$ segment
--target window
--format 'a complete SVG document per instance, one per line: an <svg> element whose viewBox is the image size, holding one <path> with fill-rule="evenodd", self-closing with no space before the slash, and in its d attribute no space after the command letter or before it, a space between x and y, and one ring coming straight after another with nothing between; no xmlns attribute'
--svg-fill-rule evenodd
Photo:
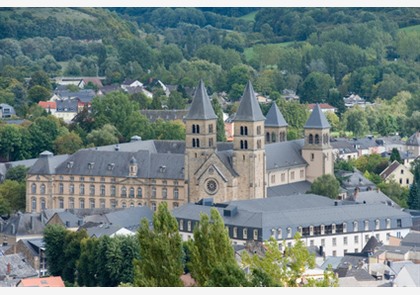
<svg viewBox="0 0 420 295"><path fill-rule="evenodd" d="M356 232L358 231L358 222L356 221L354 221L353 226L353 231Z"/></svg>
<svg viewBox="0 0 420 295"><path fill-rule="evenodd" d="M122 202L122 208L126 208L127 207L126 202Z"/></svg>
<svg viewBox="0 0 420 295"><path fill-rule="evenodd" d="M346 233L347 231L347 224L345 223L343 223L343 233Z"/></svg>
<svg viewBox="0 0 420 295"><path fill-rule="evenodd" d="M278 228L277 233L277 237L279 240L282 239L282 229L280 228Z"/></svg>
<svg viewBox="0 0 420 295"><path fill-rule="evenodd" d="M179 207L179 203L178 202L174 202L173 204L173 208L178 208Z"/></svg>
<svg viewBox="0 0 420 295"><path fill-rule="evenodd" d="M42 184L40 188L40 192L41 194L45 194L45 184Z"/></svg>
<svg viewBox="0 0 420 295"><path fill-rule="evenodd" d="M237 238L237 227L233 227L233 238Z"/></svg>
<svg viewBox="0 0 420 295"><path fill-rule="evenodd" d="M75 207L74 198L69 198L69 207L70 209L74 209Z"/></svg>
<svg viewBox="0 0 420 295"><path fill-rule="evenodd" d="M83 182L84 181L84 177L81 176L80 178L80 182Z"/></svg>
<svg viewBox="0 0 420 295"><path fill-rule="evenodd" d="M292 236L292 231L290 227L288 228L287 229L287 238L291 238Z"/></svg>
<svg viewBox="0 0 420 295"><path fill-rule="evenodd" d="M314 233L314 228L312 224L309 228L310 235L312 236Z"/></svg>
<svg viewBox="0 0 420 295"><path fill-rule="evenodd" d="M378 234L376 234L375 237L377 241L380 241L380 235Z"/></svg>
<svg viewBox="0 0 420 295"><path fill-rule="evenodd" d="M80 184L79 189L79 195L84 195L85 193L85 189L84 184Z"/></svg>
<svg viewBox="0 0 420 295"><path fill-rule="evenodd" d="M274 239L276 236L276 230L273 228L271 231L271 235Z"/></svg>
<svg viewBox="0 0 420 295"><path fill-rule="evenodd" d="M303 230L301 226L300 225L297 229L297 230L302 236Z"/></svg>
<svg viewBox="0 0 420 295"><path fill-rule="evenodd" d="M116 187L117 186L113 185L111 187L111 196L114 197L116 196Z"/></svg>
<svg viewBox="0 0 420 295"><path fill-rule="evenodd" d="M167 188L162 188L162 197L163 199L167 199Z"/></svg>
<svg viewBox="0 0 420 295"><path fill-rule="evenodd" d="M333 238L332 241L332 245L335 246L337 245L336 240L336 238Z"/></svg>
<svg viewBox="0 0 420 295"><path fill-rule="evenodd" d="M105 186L106 185L102 184L100 186L100 194L101 196L105 196Z"/></svg>
<svg viewBox="0 0 420 295"><path fill-rule="evenodd" d="M90 177L90 182L95 182L95 178L94 177Z"/></svg>
<svg viewBox="0 0 420 295"><path fill-rule="evenodd" d="M103 209L107 206L105 206L105 201L106 200L102 199L100 201L100 208Z"/></svg>
<svg viewBox="0 0 420 295"><path fill-rule="evenodd" d="M315 157L314 153L311 153L311 161L314 161Z"/></svg>
<svg viewBox="0 0 420 295"><path fill-rule="evenodd" d="M31 188L31 192L32 194L36 194L36 184L34 183L32 183Z"/></svg>
<svg viewBox="0 0 420 295"><path fill-rule="evenodd" d="M319 136L317 133L315 136L315 144L319 144L320 143Z"/></svg>
<svg viewBox="0 0 420 295"><path fill-rule="evenodd" d="M142 198L142 189L143 188L139 187L137 189L137 196L138 198Z"/></svg>
<svg viewBox="0 0 420 295"><path fill-rule="evenodd" d="M247 140L241 140L240 143L240 148L243 149L248 149L248 145Z"/></svg>
<svg viewBox="0 0 420 295"><path fill-rule="evenodd" d="M334 224L332 224L332 234L335 234L336 232L336 225Z"/></svg>
<svg viewBox="0 0 420 295"><path fill-rule="evenodd" d="M174 188L173 193L174 199L177 200L179 199L179 192L178 188Z"/></svg>
<svg viewBox="0 0 420 295"><path fill-rule="evenodd" d="M261 126L257 126L257 135L261 135Z"/></svg>
<svg viewBox="0 0 420 295"><path fill-rule="evenodd" d="M404 174L404 170L402 168L401 170L401 174Z"/></svg>
<svg viewBox="0 0 420 295"><path fill-rule="evenodd" d="M115 200L111 200L111 208L115 209L117 206L117 201Z"/></svg>
<svg viewBox="0 0 420 295"><path fill-rule="evenodd" d="M313 248L314 244L314 240L312 238L310 241L310 246L312 246Z"/></svg>
<svg viewBox="0 0 420 295"><path fill-rule="evenodd" d="M380 223L379 219L376 219L375 222L375 230L379 230L380 228Z"/></svg>
<svg viewBox="0 0 420 295"><path fill-rule="evenodd" d="M255 229L253 231L253 238L255 241L258 240L258 231L259 230Z"/></svg>
<svg viewBox="0 0 420 295"><path fill-rule="evenodd" d="M63 183L59 183L59 194L63 194L64 192L64 187Z"/></svg>
<svg viewBox="0 0 420 295"><path fill-rule="evenodd" d="M187 231L191 232L191 221L188 221L187 224Z"/></svg>
<svg viewBox="0 0 420 295"><path fill-rule="evenodd" d="M365 235L365 241L367 242L369 239L369 235Z"/></svg>
<svg viewBox="0 0 420 295"><path fill-rule="evenodd" d="M95 185L91 184L90 187L89 192L90 190L90 195L93 196L95 195Z"/></svg>
<svg viewBox="0 0 420 295"><path fill-rule="evenodd" d="M156 198L156 187L152 187L152 196L150 197L155 198Z"/></svg>
<svg viewBox="0 0 420 295"><path fill-rule="evenodd" d="M212 147L214 143L213 138L209 138L209 147Z"/></svg>
<svg viewBox="0 0 420 295"><path fill-rule="evenodd" d="M344 245L348 245L348 237L343 237L343 243Z"/></svg>
<svg viewBox="0 0 420 295"><path fill-rule="evenodd" d="M257 140L257 148L260 149L261 149L262 145L261 140Z"/></svg>
<svg viewBox="0 0 420 295"><path fill-rule="evenodd" d="M386 220L386 228L389 229L391 228L391 221L388 217Z"/></svg>
<svg viewBox="0 0 420 295"><path fill-rule="evenodd" d="M60 209L64 209L64 199L63 198L59 198L59 207Z"/></svg>
<svg viewBox="0 0 420 295"><path fill-rule="evenodd" d="M179 228L182 232L183 228L183 220L182 218L179 222Z"/></svg>
<svg viewBox="0 0 420 295"><path fill-rule="evenodd" d="M294 180L295 178L295 173L293 170L291 173L291 180Z"/></svg>
<svg viewBox="0 0 420 295"><path fill-rule="evenodd" d="M300 178L303 179L304 177L304 171L302 168L300 171Z"/></svg>
<svg viewBox="0 0 420 295"><path fill-rule="evenodd" d="M337 251L335 250L333 251L332 252L332 253L334 257L337 256Z"/></svg>
<svg viewBox="0 0 420 295"><path fill-rule="evenodd" d="M135 191L133 187L130 187L129 197L132 198L136 197L135 196Z"/></svg>
<svg viewBox="0 0 420 295"><path fill-rule="evenodd" d="M37 203L36 198L32 198L31 203L32 211L36 211Z"/></svg>
<svg viewBox="0 0 420 295"><path fill-rule="evenodd" d="M402 220L401 219L397 219L397 227L400 228L402 227Z"/></svg>
<svg viewBox="0 0 420 295"><path fill-rule="evenodd" d="M95 207L95 199L91 199L89 200L90 202L90 209L94 209Z"/></svg>
<svg viewBox="0 0 420 295"><path fill-rule="evenodd" d="M213 133L213 124L209 124L208 128L209 132L209 133Z"/></svg>
<svg viewBox="0 0 420 295"><path fill-rule="evenodd" d="M309 144L313 144L313 135L311 134L309 134L308 141Z"/></svg>
<svg viewBox="0 0 420 295"><path fill-rule="evenodd" d="M271 175L271 183L274 184L275 182L275 175Z"/></svg>
<svg viewBox="0 0 420 295"><path fill-rule="evenodd" d="M152 211L155 212L157 208L157 206L155 202L154 202L151 203Z"/></svg>
<svg viewBox="0 0 420 295"><path fill-rule="evenodd" d="M285 173L282 173L281 176L281 181L282 183L285 182Z"/></svg>
<svg viewBox="0 0 420 295"><path fill-rule="evenodd" d="M247 239L247 232L248 232L246 228L244 229L243 230L243 239Z"/></svg>
<svg viewBox="0 0 420 295"><path fill-rule="evenodd" d="M321 239L321 246L325 247L325 239Z"/></svg>
<svg viewBox="0 0 420 295"><path fill-rule="evenodd" d="M240 135L248 135L248 131L247 126L240 126Z"/></svg>
<svg viewBox="0 0 420 295"><path fill-rule="evenodd" d="M325 233L325 225L321 224L323 225L320 225L320 229L321 235L324 235Z"/></svg>
<svg viewBox="0 0 420 295"><path fill-rule="evenodd" d="M42 210L46 209L46 202L44 198L41 198L41 208Z"/></svg>
<svg viewBox="0 0 420 295"><path fill-rule="evenodd" d="M369 230L369 222L370 221L366 220L364 222L364 230L367 231Z"/></svg>
<svg viewBox="0 0 420 295"><path fill-rule="evenodd" d="M70 184L69 187L69 194L73 195L74 193L74 184Z"/></svg>
<svg viewBox="0 0 420 295"><path fill-rule="evenodd" d="M127 190L125 186L124 185L121 189L121 197L124 197L124 199L127 195Z"/></svg>
<svg viewBox="0 0 420 295"><path fill-rule="evenodd" d="M85 207L85 200L84 199L80 199L79 202L79 207L80 209L84 209Z"/></svg>
<svg viewBox="0 0 420 295"><path fill-rule="evenodd" d="M354 236L354 243L357 244L359 243L359 236Z"/></svg>

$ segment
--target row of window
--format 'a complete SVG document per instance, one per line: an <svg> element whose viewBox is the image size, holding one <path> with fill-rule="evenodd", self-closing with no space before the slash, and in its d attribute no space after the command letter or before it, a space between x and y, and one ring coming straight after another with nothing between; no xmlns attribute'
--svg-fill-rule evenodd
<svg viewBox="0 0 420 295"><path fill-rule="evenodd" d="M240 140L240 149L244 149L247 150L248 148L248 141L246 140ZM260 149L262 148L262 144L261 140L257 140L257 148Z"/></svg>
<svg viewBox="0 0 420 295"><path fill-rule="evenodd" d="M196 124L193 124L192 127L192 133L195 134L200 134L200 125ZM209 124L208 127L208 133L213 133L214 131L213 124Z"/></svg>
<svg viewBox="0 0 420 295"><path fill-rule="evenodd" d="M88 200L89 204L86 208L86 200L83 198L78 198L78 209L95 209L97 204L96 200L92 198ZM31 200L31 207L32 211L37 211L37 200L34 196ZM39 203L40 201L40 209L42 210L47 209L46 201L45 198L40 198ZM135 202L130 202L128 203L124 201L121 204L121 208L131 207L135 207ZM75 198L69 198L68 209L75 209ZM99 208L104 209L106 208L106 199L99 199ZM58 198L58 209L64 209L64 198ZM113 209L118 207L118 200L110 200L110 204ZM151 202L151 209L155 212L157 208L156 202ZM173 208L179 207L179 203L175 202L173 204ZM142 202L138 202L136 206L143 206Z"/></svg>
<svg viewBox="0 0 420 295"><path fill-rule="evenodd" d="M130 187L128 191L124 185L121 189L120 197L126 197L135 198L133 197L142 198L143 196L143 189L139 186L136 193L134 187ZM89 195L94 196L96 192L95 185L91 184L89 187ZM179 188L173 188L173 198L178 200L179 196ZM85 185L80 183L79 188L79 195L85 195ZM116 186L112 185L110 188L110 196L115 197L116 195ZM105 185L100 185L100 196L105 196L106 192ZM73 195L75 192L75 185L70 183L69 188L69 194ZM168 189L164 187L162 190L162 198L168 198ZM33 183L31 186L31 193L36 195L37 185ZM64 185L60 182L58 193L60 194L64 194ZM151 194L151 198L156 198L156 187L152 187ZM46 187L44 183L40 187L40 194L45 194Z"/></svg>
<svg viewBox="0 0 420 295"><path fill-rule="evenodd" d="M85 177L84 176L80 176L79 180L80 182L84 182L85 181ZM74 176L70 176L69 179L70 182L74 182L75 178ZM95 182L96 180L96 178L94 177L90 177L89 181L91 182ZM100 180L101 184L105 182L105 178L101 176ZM64 176L60 175L59 178L60 181L65 181ZM111 183L114 183L118 180L114 177L112 178L111 179ZM168 181L166 180L162 180L162 184L165 185L169 184L168 183ZM176 185L180 184L179 183L179 181L177 180L173 180L173 184ZM155 184L157 183L155 179L153 179L152 181L151 179L151 184ZM36 180L39 181L40 179L39 175L38 177L37 175ZM33 184L31 185L35 185L35 190L36 188L36 184ZM45 184L44 187L45 189Z"/></svg>
<svg viewBox="0 0 420 295"><path fill-rule="evenodd" d="M276 132L266 132L266 143L275 142L277 142L277 136ZM282 131L283 132L279 132L278 135L279 142L282 142L286 140L286 132Z"/></svg>
<svg viewBox="0 0 420 295"><path fill-rule="evenodd" d="M248 134L248 127L246 126L240 126L240 135L245 136L249 135ZM256 134L259 135L261 135L261 126L257 126L256 130Z"/></svg>
<svg viewBox="0 0 420 295"><path fill-rule="evenodd" d="M199 148L200 146L200 139L196 138L193 138L192 141L192 147L196 147ZM209 147L213 147L214 143L214 139L213 138L209 138L208 141L208 145Z"/></svg>
<svg viewBox="0 0 420 295"><path fill-rule="evenodd" d="M285 182L286 178L286 173L281 173L280 178L281 176L281 183ZM276 176L277 175L273 174L271 176L271 184L275 184L276 182ZM295 171L291 171L290 174L290 181L295 180ZM300 172L300 179L303 179L304 177L304 170L302 169L298 172Z"/></svg>
<svg viewBox="0 0 420 295"><path fill-rule="evenodd" d="M320 144L320 136L319 134L315 134L315 137L313 134L309 134L308 139L308 143L311 144ZM322 142L323 144L327 144L329 141L328 134L323 134L322 137Z"/></svg>

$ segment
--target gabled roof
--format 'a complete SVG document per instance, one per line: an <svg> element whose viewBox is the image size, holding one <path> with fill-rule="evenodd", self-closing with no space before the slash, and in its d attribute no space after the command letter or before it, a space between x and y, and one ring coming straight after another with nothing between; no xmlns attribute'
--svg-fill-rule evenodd
<svg viewBox="0 0 420 295"><path fill-rule="evenodd" d="M185 118L187 120L194 120L196 119L201 120L205 120L218 119L215 113L210 100L207 93L203 80L200 80L199 86L196 91L190 108Z"/></svg>
<svg viewBox="0 0 420 295"><path fill-rule="evenodd" d="M416 132L411 136L409 138L406 143L407 145L420 146L420 132L418 131Z"/></svg>
<svg viewBox="0 0 420 295"><path fill-rule="evenodd" d="M400 165L404 166L401 164L396 160L394 160L391 164L380 173L380 176L384 179L385 179L397 169L401 166Z"/></svg>
<svg viewBox="0 0 420 295"><path fill-rule="evenodd" d="M267 127L283 127L288 126L288 125L278 107L276 103L274 101L271 106L266 116L265 125Z"/></svg>
<svg viewBox="0 0 420 295"><path fill-rule="evenodd" d="M52 109L56 109L56 102L54 101L40 101L39 100L38 105L45 109L51 108Z"/></svg>
<svg viewBox="0 0 420 295"><path fill-rule="evenodd" d="M19 279L33 277L37 277L38 275L37 271L27 262L25 261L25 257L21 254L10 254L8 255L0 256L0 278L4 278L7 274L11 278L17 278ZM8 264L10 268L10 273L8 273Z"/></svg>
<svg viewBox="0 0 420 295"><path fill-rule="evenodd" d="M311 113L309 118L306 123L304 127L305 128L322 129L331 128L330 124L329 123L321 109L320 105L316 103L316 105Z"/></svg>
<svg viewBox="0 0 420 295"><path fill-rule="evenodd" d="M250 81L248 81L234 119L233 121L249 121L253 122L258 121L264 121L265 119L257 100L253 87Z"/></svg>

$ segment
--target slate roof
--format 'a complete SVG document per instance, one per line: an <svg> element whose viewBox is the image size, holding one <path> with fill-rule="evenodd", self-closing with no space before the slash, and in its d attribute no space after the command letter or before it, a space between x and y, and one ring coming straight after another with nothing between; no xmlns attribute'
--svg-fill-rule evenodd
<svg viewBox="0 0 420 295"><path fill-rule="evenodd" d="M188 114L188 110L140 110L141 114L147 117L147 118L150 122L154 122L159 119L165 120L166 121L170 121L179 120L183 121L185 116Z"/></svg>
<svg viewBox="0 0 420 295"><path fill-rule="evenodd" d="M401 246L409 246L416 247L420 249L420 232L410 232L402 239L401 244Z"/></svg>
<svg viewBox="0 0 420 295"><path fill-rule="evenodd" d="M406 143L406 145L419 146L420 146L420 132L419 131L415 132L413 135L412 134L409 138Z"/></svg>
<svg viewBox="0 0 420 295"><path fill-rule="evenodd" d="M301 182L296 182L282 185L272 186L267 188L267 196L269 197L284 196L298 194L303 194L307 193L310 189L312 184L308 181L299 181Z"/></svg>
<svg viewBox="0 0 420 295"><path fill-rule="evenodd" d="M45 151L43 152L42 152L37 160L28 171L28 174L35 175L33 174L38 174L42 175L43 174L50 175L55 173L55 168L59 165L68 158L69 158L69 155L60 155L54 156L51 152Z"/></svg>
<svg viewBox="0 0 420 295"><path fill-rule="evenodd" d="M273 102L267 114L266 113L265 126L268 127L284 127L288 126L288 125L278 107L276 103L274 102Z"/></svg>
<svg viewBox="0 0 420 295"><path fill-rule="evenodd" d="M249 200L227 202L226 205L237 206L238 213L232 217L223 216L223 208L218 207L217 209L223 217L225 224L244 227L262 228L262 239L267 240L271 235L272 228L284 228L291 227L293 236L295 234L298 226L306 227L310 225L327 224L347 222L348 231L353 231L353 221L358 220L360 224L363 220L368 220L373 224L374 220L378 218L380 219L391 218L391 227L396 227L396 218L401 219L403 229L411 227L412 220L409 214L397 209L381 204L360 204L344 205L340 202L329 198L312 194L303 194L299 195L295 195ZM200 212L210 214L210 206L198 205L189 203L174 209L172 212L176 218L181 219L200 220Z"/></svg>
<svg viewBox="0 0 420 295"><path fill-rule="evenodd" d="M89 237L93 237L94 236L98 238L102 237L103 236L111 236L115 234L120 231L123 231L134 235L136 230L132 231L127 229L123 227L118 225L101 224L96 226L87 228L87 233Z"/></svg>
<svg viewBox="0 0 420 295"><path fill-rule="evenodd" d="M265 119L264 115L263 115L259 104L255 95L255 92L252 85L249 80L246 86L242 97L237 111L235 117L233 121L249 121L253 122L258 121L264 121Z"/></svg>
<svg viewBox="0 0 420 295"><path fill-rule="evenodd" d="M272 170L279 169L287 167L296 166L305 166L308 164L304 159L301 154L301 150L304 144L304 139L299 139L297 140L279 142L267 144L265 145L266 159L266 170Z"/></svg>
<svg viewBox="0 0 420 295"><path fill-rule="evenodd" d="M381 191L379 191L375 189L368 191L358 192L357 196L355 201L361 203L366 202L364 203L371 204L383 204L395 207L396 208L402 208L397 204L393 202L390 198Z"/></svg>
<svg viewBox="0 0 420 295"><path fill-rule="evenodd" d="M11 278L17 278L17 279L33 277L37 277L38 275L37 271L26 261L22 254L8 254L10 255L0 256L0 281L4 280L7 273L7 266L10 262L11 272L9 276Z"/></svg>
<svg viewBox="0 0 420 295"><path fill-rule="evenodd" d="M72 92L68 90L63 90L55 91L55 94L61 98L63 99L70 98L77 98L81 101L85 103L87 102L91 102L96 95L95 91L91 89L85 89L77 92Z"/></svg>
<svg viewBox="0 0 420 295"><path fill-rule="evenodd" d="M304 127L304 128L323 129L327 128L331 128L331 127L320 107L318 103L314 108L309 117Z"/></svg>
<svg viewBox="0 0 420 295"><path fill-rule="evenodd" d="M42 235L45 227L44 223L41 219L40 214L26 213L19 213L10 217L4 227L2 234L13 236L41 235Z"/></svg>
<svg viewBox="0 0 420 295"><path fill-rule="evenodd" d="M206 88L205 88L203 80L200 80L199 86L196 91L191 105L187 115L185 117L186 120L207 120L218 119L215 113L210 100L208 96Z"/></svg>
<svg viewBox="0 0 420 295"><path fill-rule="evenodd" d="M59 112L77 112L78 110L78 100L76 99L70 98L72 99L62 99L56 100L56 111Z"/></svg>

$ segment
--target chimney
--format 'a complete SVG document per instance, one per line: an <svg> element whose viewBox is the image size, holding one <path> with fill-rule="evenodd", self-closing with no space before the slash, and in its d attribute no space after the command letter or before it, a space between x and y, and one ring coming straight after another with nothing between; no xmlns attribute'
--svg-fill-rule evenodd
<svg viewBox="0 0 420 295"><path fill-rule="evenodd" d="M9 262L7 265L6 275L9 276L11 273L11 265Z"/></svg>

